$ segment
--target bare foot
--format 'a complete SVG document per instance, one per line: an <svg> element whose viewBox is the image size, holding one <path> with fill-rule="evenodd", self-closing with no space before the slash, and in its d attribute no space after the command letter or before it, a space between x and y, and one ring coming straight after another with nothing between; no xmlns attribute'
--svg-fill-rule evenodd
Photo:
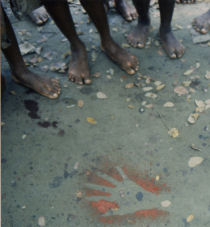
<svg viewBox="0 0 210 227"><path fill-rule="evenodd" d="M80 84L91 84L90 75L88 64L88 60L87 53L83 44L81 44L81 45L79 48L75 49L72 48L72 60L71 58L68 75L70 81Z"/></svg>
<svg viewBox="0 0 210 227"><path fill-rule="evenodd" d="M130 54L122 48L112 40L108 40L110 41L103 42L102 45L102 49L105 51L109 58L111 58L115 63L119 64L121 68L127 72L129 74L134 74L138 69L138 59L134 56Z"/></svg>
<svg viewBox="0 0 210 227"><path fill-rule="evenodd" d="M176 0L176 3L181 4L192 4L196 2L196 0Z"/></svg>
<svg viewBox="0 0 210 227"><path fill-rule="evenodd" d="M49 16L45 8L42 6L43 7L38 7L40 8L36 9L29 14L29 16L32 20L32 21L38 25L41 25L45 23L49 18Z"/></svg>
<svg viewBox="0 0 210 227"><path fill-rule="evenodd" d="M135 20L138 16L138 14L134 6L133 6L129 4L128 4L126 0L120 0L116 1L116 9L119 13L125 20L130 21Z"/></svg>
<svg viewBox="0 0 210 227"><path fill-rule="evenodd" d="M210 10L208 10L208 11L200 16L195 18L193 22L193 26L195 29L197 31L203 34L206 34L210 29Z"/></svg>
<svg viewBox="0 0 210 227"><path fill-rule="evenodd" d="M162 45L169 57L174 59L177 58L181 58L184 53L184 47L175 37L171 31L169 32L161 32L160 30L160 37Z"/></svg>
<svg viewBox="0 0 210 227"><path fill-rule="evenodd" d="M50 78L46 76L36 74L32 72L27 70L25 71L21 70L23 71L17 72L17 71L12 75L15 82L22 84L24 86L32 89L38 93L51 99L54 99L58 97L60 93L60 89L59 82L58 80L54 78Z"/></svg>
<svg viewBox="0 0 210 227"><path fill-rule="evenodd" d="M127 37L128 42L134 47L144 48L143 47L145 46L146 42L149 32L149 25L147 25L139 23Z"/></svg>

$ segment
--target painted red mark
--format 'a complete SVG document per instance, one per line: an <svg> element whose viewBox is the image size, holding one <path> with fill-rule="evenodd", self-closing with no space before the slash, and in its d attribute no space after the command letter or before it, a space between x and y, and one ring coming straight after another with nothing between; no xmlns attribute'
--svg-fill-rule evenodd
<svg viewBox="0 0 210 227"><path fill-rule="evenodd" d="M103 186L109 187L113 187L113 188L117 186L114 185L110 182L106 180L101 177L100 178L97 174L93 173L88 177L88 182L91 183Z"/></svg>
<svg viewBox="0 0 210 227"><path fill-rule="evenodd" d="M111 168L107 168L101 172L108 174L107 175L115 179L120 182L124 181L123 180L122 176L121 176L116 168L112 167Z"/></svg>
<svg viewBox="0 0 210 227"><path fill-rule="evenodd" d="M94 196L111 196L111 193L101 191L97 190L87 189L86 191L86 195L87 197Z"/></svg>
<svg viewBox="0 0 210 227"><path fill-rule="evenodd" d="M145 210L140 210L135 212L135 216L139 218L141 217L144 218L150 218L154 219L168 214L168 212L162 210L156 209L147 209Z"/></svg>
<svg viewBox="0 0 210 227"><path fill-rule="evenodd" d="M97 209L98 212L102 214L105 214L108 210L113 209L118 209L119 207L117 203L104 200L98 200L100 201L95 201L97 202L93 201L91 202L91 206L96 209Z"/></svg>
<svg viewBox="0 0 210 227"><path fill-rule="evenodd" d="M153 183L150 179L146 179L140 176L139 176L135 173L134 173L130 170L129 170L125 167L123 167L123 170L124 172L130 180L134 181L136 184L140 186L144 189L150 192L158 195L163 189L163 187L166 185L157 185Z"/></svg>
<svg viewBox="0 0 210 227"><path fill-rule="evenodd" d="M138 220L142 219L143 218L155 220L155 219L160 218L169 214L167 211L163 211L158 209L150 209L146 210L140 210L136 212L133 214L118 215L108 216L102 216L99 218L100 222L104 223L105 224L109 224L118 223L118 224L126 220L128 220L132 223L134 223Z"/></svg>

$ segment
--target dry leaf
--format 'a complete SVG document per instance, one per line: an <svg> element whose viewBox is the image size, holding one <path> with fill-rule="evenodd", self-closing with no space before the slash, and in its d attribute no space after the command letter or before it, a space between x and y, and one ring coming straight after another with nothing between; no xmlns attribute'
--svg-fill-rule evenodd
<svg viewBox="0 0 210 227"><path fill-rule="evenodd" d="M128 108L133 109L136 107L132 105L128 105Z"/></svg>
<svg viewBox="0 0 210 227"><path fill-rule="evenodd" d="M165 84L161 84L157 86L156 89L158 91L163 90L161 89L165 88L166 85Z"/></svg>
<svg viewBox="0 0 210 227"><path fill-rule="evenodd" d="M82 100L78 100L77 102L77 106L81 108L84 106L84 101Z"/></svg>
<svg viewBox="0 0 210 227"><path fill-rule="evenodd" d="M145 92L150 91L154 88L152 87L143 87L142 90Z"/></svg>
<svg viewBox="0 0 210 227"><path fill-rule="evenodd" d="M174 128L171 128L168 132L169 135L173 138L175 138L179 136L179 132L178 129Z"/></svg>
<svg viewBox="0 0 210 227"><path fill-rule="evenodd" d="M102 92L97 92L97 94L96 94L98 99L107 99L107 96Z"/></svg>
<svg viewBox="0 0 210 227"><path fill-rule="evenodd" d="M145 95L146 97L153 98L153 99L157 98L157 94L151 92L147 92Z"/></svg>
<svg viewBox="0 0 210 227"><path fill-rule="evenodd" d="M184 87L182 86L178 86L174 88L174 92L178 94L178 96L179 96L183 95L188 94L188 90Z"/></svg>
<svg viewBox="0 0 210 227"><path fill-rule="evenodd" d="M186 220L188 223L192 221L194 219L194 215L190 214L192 215L189 215L186 219Z"/></svg>
<svg viewBox="0 0 210 227"><path fill-rule="evenodd" d="M188 121L190 124L194 124L196 122L200 115L198 114L200 113L191 113L189 117L188 116Z"/></svg>
<svg viewBox="0 0 210 227"><path fill-rule="evenodd" d="M94 118L90 117L87 117L86 119L88 123L93 124L97 124L97 122Z"/></svg>
<svg viewBox="0 0 210 227"><path fill-rule="evenodd" d="M170 102L167 102L162 106L167 107L174 107L174 103Z"/></svg>
<svg viewBox="0 0 210 227"><path fill-rule="evenodd" d="M126 89L131 88L135 87L134 86L134 83L129 83L125 85L125 87Z"/></svg>
<svg viewBox="0 0 210 227"><path fill-rule="evenodd" d="M209 80L210 78L210 71L207 71L205 77L205 78Z"/></svg>

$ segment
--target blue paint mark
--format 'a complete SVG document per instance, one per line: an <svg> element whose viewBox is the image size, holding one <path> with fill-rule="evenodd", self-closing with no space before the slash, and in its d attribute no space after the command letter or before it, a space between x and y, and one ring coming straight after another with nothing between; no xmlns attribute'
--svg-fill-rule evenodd
<svg viewBox="0 0 210 227"><path fill-rule="evenodd" d="M140 201L143 199L143 193L142 192L138 192L136 195L137 200Z"/></svg>

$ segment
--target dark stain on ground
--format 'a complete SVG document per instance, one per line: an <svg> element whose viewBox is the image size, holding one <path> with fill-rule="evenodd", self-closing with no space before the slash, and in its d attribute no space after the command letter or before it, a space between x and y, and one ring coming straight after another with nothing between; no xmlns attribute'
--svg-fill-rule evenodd
<svg viewBox="0 0 210 227"><path fill-rule="evenodd" d="M45 128L47 128L51 125L50 122L46 121L42 121L44 122L38 122L37 124L42 127Z"/></svg>
<svg viewBox="0 0 210 227"><path fill-rule="evenodd" d="M43 121L41 122L40 120L37 124L42 127L45 128L47 128L51 126L54 128L58 128L57 127L58 122L56 121L51 122L47 121Z"/></svg>
<svg viewBox="0 0 210 227"><path fill-rule="evenodd" d="M38 104L36 101L32 100L24 100L24 104L25 108L29 111L28 115L33 119L40 119L40 117L37 113L39 109Z"/></svg>
<svg viewBox="0 0 210 227"><path fill-rule="evenodd" d="M66 97L62 99L63 102L68 105L76 105L77 104L77 100L73 98L70 98Z"/></svg>
<svg viewBox="0 0 210 227"><path fill-rule="evenodd" d="M63 181L63 177L59 176L55 176L57 177L54 177L53 181L50 183L49 184L50 189L51 188L55 188L59 187L62 183Z"/></svg>
<svg viewBox="0 0 210 227"><path fill-rule="evenodd" d="M69 176L71 178L79 172L76 170L71 171L70 173L67 171L68 167L68 165L69 164L65 163L64 168L64 179L67 179Z"/></svg>
<svg viewBox="0 0 210 227"><path fill-rule="evenodd" d="M87 94L88 95L94 92L94 90L90 87L85 87L83 88L79 91L83 94Z"/></svg>
<svg viewBox="0 0 210 227"><path fill-rule="evenodd" d="M2 164L6 163L8 161L6 159L2 158L1 161Z"/></svg>
<svg viewBox="0 0 210 227"><path fill-rule="evenodd" d="M67 222L71 222L76 216L72 214L68 214L67 218Z"/></svg>
<svg viewBox="0 0 210 227"><path fill-rule="evenodd" d="M63 129L60 129L58 133L59 136L64 136L65 132Z"/></svg>
<svg viewBox="0 0 210 227"><path fill-rule="evenodd" d="M190 87L195 88L200 85L201 81L200 81L196 79L195 81L194 79L190 85Z"/></svg>

